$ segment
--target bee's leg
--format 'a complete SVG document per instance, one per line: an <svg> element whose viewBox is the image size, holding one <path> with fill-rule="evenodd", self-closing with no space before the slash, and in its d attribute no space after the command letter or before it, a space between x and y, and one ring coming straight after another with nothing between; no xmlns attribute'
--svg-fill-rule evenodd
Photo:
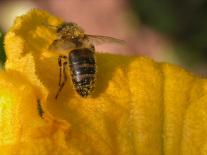
<svg viewBox="0 0 207 155"><path fill-rule="evenodd" d="M63 59L66 60L67 60L67 57L65 56L60 55L58 58L59 72L59 86L60 86L62 82L61 83L62 77L62 71L63 67L62 69L63 66L63 62L62 64Z"/></svg>
<svg viewBox="0 0 207 155"><path fill-rule="evenodd" d="M62 64L62 59L67 59L67 57L65 56L59 56L58 61L59 66L60 68L59 83L59 88L57 93L55 97L57 100L57 96L58 97L60 92L64 86L67 80L66 68L67 66L67 61L64 61ZM62 79L62 73L63 75L63 82Z"/></svg>
<svg viewBox="0 0 207 155"><path fill-rule="evenodd" d="M62 56L59 56L58 58L59 72L59 87L61 85L62 73Z"/></svg>

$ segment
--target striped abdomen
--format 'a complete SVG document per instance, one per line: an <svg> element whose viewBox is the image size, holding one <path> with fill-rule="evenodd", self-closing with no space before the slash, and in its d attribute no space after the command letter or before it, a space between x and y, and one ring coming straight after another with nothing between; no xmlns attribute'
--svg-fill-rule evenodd
<svg viewBox="0 0 207 155"><path fill-rule="evenodd" d="M95 83L95 77L96 69L95 60L95 56L93 51L87 48L83 48L81 49L76 49L71 51L69 55L69 61L70 65L71 73L72 80L74 87L79 95L83 97L87 97L92 91L94 87Z"/></svg>

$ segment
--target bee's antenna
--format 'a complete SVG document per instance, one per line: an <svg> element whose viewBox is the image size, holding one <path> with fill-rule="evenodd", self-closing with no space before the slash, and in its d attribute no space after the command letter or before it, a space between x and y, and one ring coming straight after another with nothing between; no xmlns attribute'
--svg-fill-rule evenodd
<svg viewBox="0 0 207 155"><path fill-rule="evenodd" d="M57 26L51 25L45 22L42 23L42 24L53 29L57 29Z"/></svg>

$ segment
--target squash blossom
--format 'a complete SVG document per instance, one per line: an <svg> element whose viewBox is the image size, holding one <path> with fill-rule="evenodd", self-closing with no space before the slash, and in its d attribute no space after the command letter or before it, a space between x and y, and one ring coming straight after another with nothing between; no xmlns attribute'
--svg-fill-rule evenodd
<svg viewBox="0 0 207 155"><path fill-rule="evenodd" d="M56 17L44 11L35 9L24 15L17 18L7 34L5 38L5 46L7 58L5 66L5 71L1 71L0 76L0 154L4 155L23 154L45 155L49 154L62 155L173 155L202 155L207 154L207 80L198 77L177 66L165 63L158 63L146 57L116 55L104 53L96 53L98 73L97 74L95 90L91 97L86 98L82 98L74 91L70 76L65 86L56 101L55 96L58 89L59 69L57 61L58 57L58 53L49 51L48 47L57 37L54 29L47 27L44 23L55 26L59 25L62 21Z"/></svg>

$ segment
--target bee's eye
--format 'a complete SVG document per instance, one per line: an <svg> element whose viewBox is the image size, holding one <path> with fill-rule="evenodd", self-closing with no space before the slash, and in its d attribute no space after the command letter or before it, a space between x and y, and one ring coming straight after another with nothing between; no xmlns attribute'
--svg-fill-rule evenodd
<svg viewBox="0 0 207 155"><path fill-rule="evenodd" d="M57 29L57 33L60 33L63 29L64 28L60 27Z"/></svg>
<svg viewBox="0 0 207 155"><path fill-rule="evenodd" d="M77 24L70 22L63 24L66 26L72 27L77 26Z"/></svg>
<svg viewBox="0 0 207 155"><path fill-rule="evenodd" d="M67 23L61 23L63 24L59 25L57 31L58 33L64 30L68 25Z"/></svg>

